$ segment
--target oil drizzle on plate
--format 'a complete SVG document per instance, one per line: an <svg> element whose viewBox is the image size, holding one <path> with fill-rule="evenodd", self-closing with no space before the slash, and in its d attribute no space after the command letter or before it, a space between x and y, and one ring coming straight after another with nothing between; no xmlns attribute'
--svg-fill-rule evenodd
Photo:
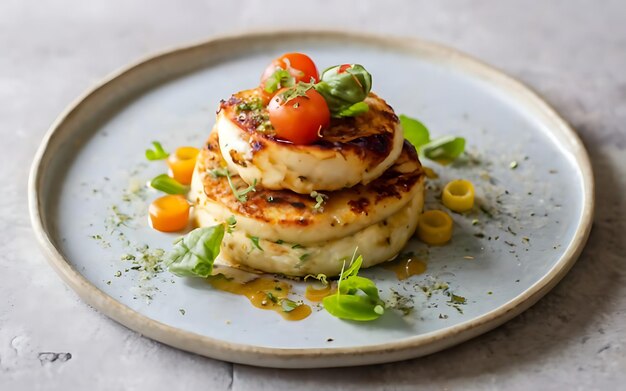
<svg viewBox="0 0 626 391"><path fill-rule="evenodd" d="M398 260L387 263L383 267L388 270L395 272L397 279L401 281L407 279L412 276L421 274L425 272L427 267L425 262L418 259L412 256L404 258Z"/></svg>
<svg viewBox="0 0 626 391"><path fill-rule="evenodd" d="M293 302L288 299L288 295L291 289L291 285L276 279L265 277L259 277L246 282L241 282L232 278L228 278L221 274L209 277L208 281L214 288L231 293L246 296L254 307L266 310L272 310L278 313L287 320L292 321L296 321L304 319L310 315L312 311L310 306L300 303L294 307L284 305L283 301Z"/></svg>

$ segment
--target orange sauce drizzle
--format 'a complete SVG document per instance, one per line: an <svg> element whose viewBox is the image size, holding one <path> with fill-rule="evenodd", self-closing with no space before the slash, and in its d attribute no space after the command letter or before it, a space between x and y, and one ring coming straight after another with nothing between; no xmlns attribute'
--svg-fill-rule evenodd
<svg viewBox="0 0 626 391"><path fill-rule="evenodd" d="M329 284L320 289L315 288L313 285L308 285L305 292L305 298L310 301L315 302L320 302L326 297L336 292L336 288L331 285L333 284Z"/></svg>
<svg viewBox="0 0 626 391"><path fill-rule="evenodd" d="M420 260L413 257L409 257L387 263L383 267L388 270L395 272L395 273L399 281L407 279L412 276L421 274L425 272L427 268L426 263Z"/></svg>
<svg viewBox="0 0 626 391"><path fill-rule="evenodd" d="M292 286L277 279L261 277L245 282L239 282L234 279L230 279L220 274L209 278L208 281L216 289L235 294L246 296L253 306L265 310L272 310L278 313L287 320L292 321L296 321L304 319L310 315L312 311L310 306L302 303L290 311L285 311L283 307L282 301L287 298Z"/></svg>

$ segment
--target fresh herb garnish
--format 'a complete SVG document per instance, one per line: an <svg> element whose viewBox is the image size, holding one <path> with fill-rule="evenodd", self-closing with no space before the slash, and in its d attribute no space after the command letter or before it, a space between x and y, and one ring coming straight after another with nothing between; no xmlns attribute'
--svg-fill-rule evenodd
<svg viewBox="0 0 626 391"><path fill-rule="evenodd" d="M237 222L235 216L233 215L229 216L225 221L227 225L226 230L227 233L231 234L236 227Z"/></svg>
<svg viewBox="0 0 626 391"><path fill-rule="evenodd" d="M325 70L322 74L320 82L314 85L314 89L323 96L327 103L332 116L335 117L346 117L358 115L369 110L369 106L364 101L367 97L371 89L372 83L372 77L363 66L356 64L346 64L331 67Z"/></svg>
<svg viewBox="0 0 626 391"><path fill-rule="evenodd" d="M165 174L161 174L154 178L148 184L155 189L169 194L183 194L188 193L189 187L181 184L179 182Z"/></svg>
<svg viewBox="0 0 626 391"><path fill-rule="evenodd" d="M289 71L279 68L265 81L265 85L264 90L268 93L273 93L282 88L287 87L291 87L295 85L295 78L291 75Z"/></svg>
<svg viewBox="0 0 626 391"><path fill-rule="evenodd" d="M251 192L255 192L256 191L255 187L257 182L256 177L253 181L253 183L246 188L242 190L237 189L232 182L232 180L230 174L228 174L227 177L228 182L235 197L240 203L244 203L247 202L247 194Z"/></svg>
<svg viewBox="0 0 626 391"><path fill-rule="evenodd" d="M171 252L167 254L165 261L169 271L174 274L181 277L200 277L205 278L209 276L213 269L213 264L220 251L220 247L225 231L223 223L215 226L194 229L186 235L180 238L174 243L174 247Z"/></svg>
<svg viewBox="0 0 626 391"><path fill-rule="evenodd" d="M260 246L259 241L259 237L253 236L248 236L252 243L254 247L261 251L264 251L262 247Z"/></svg>
<svg viewBox="0 0 626 391"><path fill-rule="evenodd" d="M328 285L327 276L324 274L319 274L315 275L311 274L309 274L305 276L303 280L305 281L309 278L313 278L318 280L319 281L324 285Z"/></svg>
<svg viewBox="0 0 626 391"><path fill-rule="evenodd" d="M163 148L161 144L157 141L153 141L152 144L154 146L154 150L150 149L145 150L145 158L151 161L166 159L169 155Z"/></svg>
<svg viewBox="0 0 626 391"><path fill-rule="evenodd" d="M356 253L356 249L349 267L345 269L345 260L338 282L337 293L326 297L323 300L324 308L333 316L343 319L361 321L370 321L379 318L384 312L384 303L380 298L378 292L378 288L372 280L357 275L363 260L361 254L355 259Z"/></svg>
<svg viewBox="0 0 626 391"><path fill-rule="evenodd" d="M323 212L323 206L328 198L328 196L324 194L316 192L318 191L313 191L310 193L310 197L314 198L316 202L316 204L312 208L316 211Z"/></svg>
<svg viewBox="0 0 626 391"><path fill-rule="evenodd" d="M298 82L296 85L290 88L279 94L279 96L283 105L294 99L298 97L303 97L308 99L306 93L313 88L314 88L314 84L312 83Z"/></svg>
<svg viewBox="0 0 626 391"><path fill-rule="evenodd" d="M402 113L399 117L400 122L403 129L405 138L419 150L423 145L427 144L430 140L430 134L428 129L423 123L416 119L407 116Z"/></svg>
<svg viewBox="0 0 626 391"><path fill-rule="evenodd" d="M460 156L464 151L466 142L463 137L445 136L440 138L433 140L420 148L423 155L432 160L439 162L450 162Z"/></svg>
<svg viewBox="0 0 626 391"><path fill-rule="evenodd" d="M281 301L281 307L284 313L285 312L291 312L302 304L294 301L287 298L283 298Z"/></svg>
<svg viewBox="0 0 626 391"><path fill-rule="evenodd" d="M430 138L430 134L428 128L421 122L416 119L400 114L399 118L404 131L405 138L416 148L420 155L443 164L451 162L461 155L465 149L465 139L461 137L445 136L432 140Z"/></svg>
<svg viewBox="0 0 626 391"><path fill-rule="evenodd" d="M218 168L216 169L209 170L210 175L216 178L219 177L226 177L229 185L233 194L238 201L242 203L247 202L247 194L251 192L255 192L257 180L254 178L253 183L246 188L242 190L237 189L233 183L230 173L227 168Z"/></svg>

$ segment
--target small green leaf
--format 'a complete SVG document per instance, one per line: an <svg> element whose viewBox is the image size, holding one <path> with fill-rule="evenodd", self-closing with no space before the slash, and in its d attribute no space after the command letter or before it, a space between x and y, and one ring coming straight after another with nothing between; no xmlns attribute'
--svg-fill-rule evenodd
<svg viewBox="0 0 626 391"><path fill-rule="evenodd" d="M145 156L149 161L161 160L166 158L170 155L165 151L160 143L156 141L153 141L152 143L154 147L154 150L148 149L145 152Z"/></svg>
<svg viewBox="0 0 626 391"><path fill-rule="evenodd" d="M401 125L404 131L404 137L418 150L424 145L430 141L430 136L428 128L424 124L418 120L402 114L399 117Z"/></svg>
<svg viewBox="0 0 626 391"><path fill-rule="evenodd" d="M319 281L324 285L328 285L327 277L325 274L321 274L321 273L316 275L310 274L309 274L304 277L304 281L305 281L309 278L313 278L318 280Z"/></svg>
<svg viewBox="0 0 626 391"><path fill-rule="evenodd" d="M278 68L265 82L264 90L268 93L273 93L278 90L285 87L291 87L295 85L295 78L286 70Z"/></svg>
<svg viewBox="0 0 626 391"><path fill-rule="evenodd" d="M290 312L300 306L301 305L292 300L285 298L281 300L281 307L284 312Z"/></svg>
<svg viewBox="0 0 626 391"><path fill-rule="evenodd" d="M186 235L177 240L174 247L171 252L167 254L165 262L170 272L181 277L200 277L205 278L209 276L213 269L213 264L219 253L221 244L225 231L224 225L220 224L215 226L195 229Z"/></svg>
<svg viewBox="0 0 626 391"><path fill-rule="evenodd" d="M362 66L358 64L346 64L331 67L325 70L322 74L320 82L314 85L314 89L323 96L327 103L332 116L337 117L356 116L366 111L370 108L363 102L367 97L371 89L372 83L372 78L368 71Z"/></svg>
<svg viewBox="0 0 626 391"><path fill-rule="evenodd" d="M372 302L367 296L351 295L339 295L336 294L325 297L323 301L324 308L333 316L343 319L359 321L369 321L377 319L381 316L380 310L375 310L376 306L382 308L382 306L378 304L372 304Z"/></svg>
<svg viewBox="0 0 626 391"><path fill-rule="evenodd" d="M323 299L324 308L332 315L344 319L360 321L367 321L374 320L381 316L384 312L383 302L379 296L377 287L373 281L367 278L358 276L358 272L362 264L363 260L361 255L355 258L357 250L355 249L350 266L345 270L345 263L339 278L338 287L338 291L333 295L328 296Z"/></svg>
<svg viewBox="0 0 626 391"><path fill-rule="evenodd" d="M366 112L369 111L369 107L366 102L362 101L363 102L358 102L346 108L344 108L337 112L335 116L338 117L352 117L357 116Z"/></svg>
<svg viewBox="0 0 626 391"><path fill-rule="evenodd" d="M451 162L463 153L465 148L465 139L461 137L446 136L433 140L422 146L421 151L422 154L429 159L442 163L447 163Z"/></svg>
<svg viewBox="0 0 626 391"><path fill-rule="evenodd" d="M154 178L150 182L150 186L157 190L164 192L168 194L185 194L189 191L189 187L181 184L179 182L165 174L161 174Z"/></svg>
<svg viewBox="0 0 626 391"><path fill-rule="evenodd" d="M259 241L259 237L253 236L249 236L249 238L253 244L253 246L257 248L258 250L263 251L264 251L262 247L260 246Z"/></svg>
<svg viewBox="0 0 626 391"><path fill-rule="evenodd" d="M230 217L226 219L227 229L227 233L232 233L233 231L236 227L237 221L234 215L231 215Z"/></svg>
<svg viewBox="0 0 626 391"><path fill-rule="evenodd" d="M450 301L451 303L460 304L466 304L466 298L461 296L456 295L451 293L450 296Z"/></svg>

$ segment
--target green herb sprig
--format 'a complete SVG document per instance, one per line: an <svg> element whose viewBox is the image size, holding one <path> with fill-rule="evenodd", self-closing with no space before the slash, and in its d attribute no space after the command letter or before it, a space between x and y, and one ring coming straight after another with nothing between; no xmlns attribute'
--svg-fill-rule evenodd
<svg viewBox="0 0 626 391"><path fill-rule="evenodd" d="M441 163L449 163L453 161L463 153L465 149L466 140L462 137L446 136L431 140L429 130L423 123L416 119L400 114L399 119L404 131L404 136L416 149L420 155L434 161Z"/></svg>
<svg viewBox="0 0 626 391"><path fill-rule="evenodd" d="M358 272L362 264L363 259L361 255L355 258L357 250L356 248L351 261L346 270L345 260L338 282L337 293L326 297L323 300L324 308L333 316L343 319L359 321L370 321L379 318L384 312L384 302L380 299L377 287L373 281L367 278L358 276Z"/></svg>
<svg viewBox="0 0 626 391"><path fill-rule="evenodd" d="M148 148L145 152L145 158L151 161L166 159L170 155L163 148L161 144L157 141L153 141L152 144L154 148L153 150Z"/></svg>
<svg viewBox="0 0 626 391"><path fill-rule="evenodd" d="M150 186L157 190L164 192L168 194L185 194L189 191L189 187L181 184L179 182L165 174L161 174L152 179L149 183Z"/></svg>
<svg viewBox="0 0 626 391"><path fill-rule="evenodd" d="M268 93L273 93L282 88L287 87L291 87L295 85L295 79L289 71L279 68L265 81L264 91Z"/></svg>

